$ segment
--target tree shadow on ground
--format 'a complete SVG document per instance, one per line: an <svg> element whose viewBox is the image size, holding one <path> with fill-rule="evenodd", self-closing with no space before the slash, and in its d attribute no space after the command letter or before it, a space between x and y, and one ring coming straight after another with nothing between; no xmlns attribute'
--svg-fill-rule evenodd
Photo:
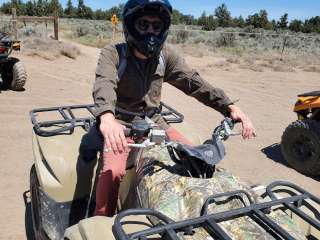
<svg viewBox="0 0 320 240"><path fill-rule="evenodd" d="M27 240L34 240L35 238L35 237L33 229L32 215L30 195L30 191L29 190L23 193L23 197L25 205L25 228L26 236Z"/></svg>
<svg viewBox="0 0 320 240"><path fill-rule="evenodd" d="M265 154L267 158L268 158L289 168L291 168L293 169L287 162L283 156L281 150L281 146L279 143L275 143L261 150L261 152ZM317 181L320 181L320 175L319 177L309 176L302 173L300 174L302 174L313 179Z"/></svg>

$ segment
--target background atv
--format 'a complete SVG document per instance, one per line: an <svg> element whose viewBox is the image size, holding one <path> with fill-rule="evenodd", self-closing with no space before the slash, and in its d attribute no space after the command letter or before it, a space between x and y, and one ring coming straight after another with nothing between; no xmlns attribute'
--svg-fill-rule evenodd
<svg viewBox="0 0 320 240"><path fill-rule="evenodd" d="M146 239L157 234L158 239L254 239L305 239L308 235L318 236L320 229L320 221L319 212L312 206L320 203L320 199L295 186L285 183L272 184L268 189L270 199L261 203L254 201L249 187L241 182L229 172L214 165L224 157L225 153L222 141L232 135L232 122L226 119L215 129L212 140L204 144L194 147L168 141L165 136L164 132L147 119L130 124L125 134L134 137L135 143L131 146L139 151L131 151L127 167L127 173L120 186L117 218L97 217L92 216L95 203L95 178L98 168L97 153L100 148L97 130L94 126L93 105L37 109L31 112L31 117L34 128L33 145L35 163L31 170L30 177L31 204L34 230L36 239L66 239L71 240L98 239L115 239L119 240L138 239ZM168 106L162 103L161 115L170 123L180 123L174 126L196 145L200 142L190 134L193 129L181 127L183 116ZM292 211L306 222L309 229L303 232L291 218ZM283 192L289 196L278 199L272 193L279 193L279 185L292 188ZM312 212L308 216L300 208L306 206ZM57 120L53 119L54 114L63 118ZM290 209L289 213L283 212L283 209ZM136 165L131 159L139 161ZM282 211L273 211L273 207Z"/></svg>
<svg viewBox="0 0 320 240"><path fill-rule="evenodd" d="M3 89L22 90L25 84L27 79L27 75L24 67L22 63L18 59L13 57L9 57L12 51L19 51L21 46L20 45L20 41L15 41L11 40L6 34L0 33L0 78L1 84Z"/></svg>
<svg viewBox="0 0 320 240"><path fill-rule="evenodd" d="M295 105L294 110L298 116L298 120L290 124L283 133L281 144L282 153L288 164L300 172L307 175L316 176L320 176L320 91L316 91L307 93L298 96L298 100Z"/></svg>

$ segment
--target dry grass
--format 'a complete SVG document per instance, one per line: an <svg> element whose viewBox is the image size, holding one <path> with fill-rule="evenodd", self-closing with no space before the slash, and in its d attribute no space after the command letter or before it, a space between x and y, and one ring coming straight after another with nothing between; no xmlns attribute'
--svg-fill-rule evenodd
<svg viewBox="0 0 320 240"><path fill-rule="evenodd" d="M320 73L320 65L310 65L312 66L307 66L304 68L302 69L306 72L315 72Z"/></svg>
<svg viewBox="0 0 320 240"><path fill-rule="evenodd" d="M23 50L27 55L32 56L37 56L43 58L47 60L53 60L59 57L64 56L72 59L76 59L81 53L78 47L68 43L54 40L50 39L45 39L47 40L36 38L29 38L23 41Z"/></svg>
<svg viewBox="0 0 320 240"><path fill-rule="evenodd" d="M227 57L226 60L228 63L235 64L240 64L240 58L238 57Z"/></svg>
<svg viewBox="0 0 320 240"><path fill-rule="evenodd" d="M260 66L256 64L249 64L244 62L244 63L239 64L239 68L242 69L253 70L251 71L258 72L262 72L264 71L263 67Z"/></svg>
<svg viewBox="0 0 320 240"><path fill-rule="evenodd" d="M75 46L70 44L64 43L61 47L60 52L62 55L70 58L75 59L81 54L80 49Z"/></svg>
<svg viewBox="0 0 320 240"><path fill-rule="evenodd" d="M213 67L219 68L228 71L237 68L249 69L256 72L266 71L289 72L299 71L314 72L319 72L320 64L320 50L319 43L320 35L296 34L292 32L293 36L287 44L284 53L281 54L283 40L281 36L271 37L266 35L254 37L245 35L244 36L236 35L229 36L219 32L224 30L214 31L208 32L195 29L191 31L178 29L173 26L169 35L167 42L172 43L176 49L186 55L199 58L206 56L216 56L219 58L225 59L225 63L216 63ZM100 48L104 47L105 45L123 41L123 36L120 24L114 40L112 37L112 27L109 21L99 21L75 19L60 19L60 36L78 43ZM53 40L29 40L31 38L47 36L47 30L41 24L36 26L30 25L21 28L19 32L20 36L26 37L26 47L28 54L32 55L39 56L45 59L54 59L61 56L65 56L74 59L81 53L76 47L59 42L53 42ZM48 34L52 30L52 26L49 26ZM228 31L239 30L235 29L225 29ZM267 33L275 33L271 32L264 32Z"/></svg>

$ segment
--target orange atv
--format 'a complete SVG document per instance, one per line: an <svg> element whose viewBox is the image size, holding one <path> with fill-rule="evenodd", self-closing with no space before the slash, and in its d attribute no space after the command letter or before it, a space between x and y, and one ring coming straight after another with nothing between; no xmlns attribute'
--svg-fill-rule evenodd
<svg viewBox="0 0 320 240"><path fill-rule="evenodd" d="M21 46L20 41L13 40L9 38L9 36L5 34L0 32L0 89L23 90L27 79L27 74L23 64L19 59L9 56L14 51L20 51Z"/></svg>
<svg viewBox="0 0 320 240"><path fill-rule="evenodd" d="M282 153L288 164L300 172L307 175L314 176L320 176L320 91L315 91L307 93L298 96L298 100L295 105L294 110L298 116L298 120L290 124L283 133L281 145Z"/></svg>

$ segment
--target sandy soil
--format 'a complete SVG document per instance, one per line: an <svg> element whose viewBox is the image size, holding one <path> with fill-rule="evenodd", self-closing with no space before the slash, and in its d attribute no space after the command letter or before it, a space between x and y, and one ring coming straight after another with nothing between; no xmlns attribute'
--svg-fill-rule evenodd
<svg viewBox="0 0 320 240"><path fill-rule="evenodd" d="M99 53L98 49L81 46L82 55L75 60L62 57L53 61L48 61L37 57L19 56L26 66L28 73L28 81L24 92L2 91L0 95L1 102L0 109L0 140L1 150L0 173L1 178L0 185L0 219L1 233L0 239L26 239L30 231L30 223L24 202L23 193L29 189L29 172L33 159L31 144L31 125L28 114L30 110L35 108L74 104L92 103L91 92L97 58ZM255 184L266 184L272 181L282 179L291 181L320 196L319 180L304 176L287 166L281 156L278 144L283 131L288 124L296 118L292 110L297 94L308 91L319 90L320 86L320 73L293 72L289 73L282 73L269 71L257 72L241 69L234 65L226 71L212 66L222 59L211 57L196 58L187 56L187 60L194 68L198 69L202 76L216 86L223 88L232 99L240 99L239 105L250 117L254 123L258 134L258 138L248 141L244 141L239 137L235 137L226 142L227 158L222 162L222 166L227 168L243 180ZM222 119L221 115L186 96L170 86L164 85L163 99L185 115L186 121L193 125L202 137L209 137L213 128Z"/></svg>

